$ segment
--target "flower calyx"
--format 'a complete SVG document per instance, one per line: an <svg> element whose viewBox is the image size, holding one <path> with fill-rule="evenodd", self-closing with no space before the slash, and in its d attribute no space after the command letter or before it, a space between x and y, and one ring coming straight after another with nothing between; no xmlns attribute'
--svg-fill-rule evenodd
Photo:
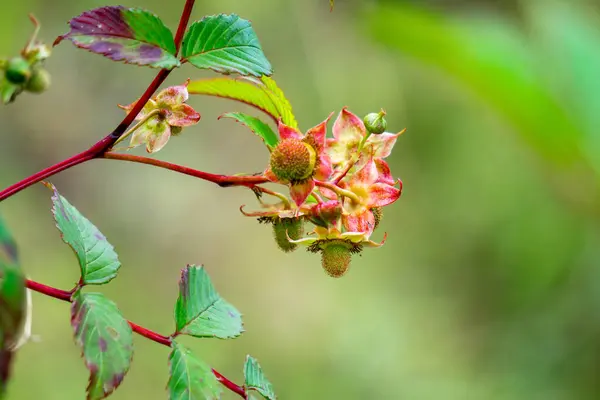
<svg viewBox="0 0 600 400"><path fill-rule="evenodd" d="M183 128L197 124L201 117L192 107L184 103L188 100L189 94L187 88L188 80L182 85L168 87L160 92L146 103L144 107L136 117L135 120L139 123L132 128L130 146L132 148L144 144L148 153L154 153L162 149L167 143L171 137L180 134ZM139 99L134 102L126 106L118 105L129 114Z"/></svg>

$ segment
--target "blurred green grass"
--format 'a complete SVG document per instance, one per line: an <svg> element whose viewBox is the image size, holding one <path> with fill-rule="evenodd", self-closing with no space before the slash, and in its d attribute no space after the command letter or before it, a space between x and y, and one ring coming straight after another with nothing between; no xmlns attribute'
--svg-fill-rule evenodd
<svg viewBox="0 0 600 400"><path fill-rule="evenodd" d="M345 105L360 115L385 107L392 130L407 128L390 159L392 171L404 181L403 198L387 209L381 230L390 233L385 247L365 251L342 280L329 279L321 270L318 257L304 252L279 254L266 228L238 214L239 204L253 204L253 195L241 189L223 189L166 171L100 160L67 171L51 179L63 194L102 230L119 251L123 265L119 278L101 290L115 300L129 319L162 332L170 332L179 271L187 263L205 264L221 294L244 312L246 333L236 341L188 340L196 353L228 376L240 382L245 354L250 353L261 362L281 399L596 399L600 394L597 372L600 360L599 179L600 36L597 5L583 1L338 1L332 14L327 1L199 1L193 16L231 11L251 20L275 69L275 77L290 99L302 128L308 128ZM44 96L22 96L15 104L0 109L0 186L4 187L83 148L113 128L123 114L114 104L135 100L153 76L154 71L113 63L65 44L56 48L47 66L53 77L53 88ZM25 346L19 353L9 398L82 399L88 376L71 337L68 305L35 295L34 331L42 341ZM260 141L232 121L215 121L218 115L241 107L223 100L195 97L190 103L203 114L201 123L162 151L159 157L208 171L228 173L261 171L268 155ZM18 239L26 272L36 280L69 289L77 278L77 263L53 227L48 190L38 185L2 203L0 209ZM0 54L15 54L31 30L26 15L31 11L43 22L42 37L49 41L66 30L66 20L86 9L106 5L98 0L76 2L27 0L3 5L0 28ZM113 399L164 399L167 376L167 349L136 337L135 363ZM152 0L125 5L149 8L176 27L181 5ZM173 74L170 83L208 75L187 67Z"/></svg>

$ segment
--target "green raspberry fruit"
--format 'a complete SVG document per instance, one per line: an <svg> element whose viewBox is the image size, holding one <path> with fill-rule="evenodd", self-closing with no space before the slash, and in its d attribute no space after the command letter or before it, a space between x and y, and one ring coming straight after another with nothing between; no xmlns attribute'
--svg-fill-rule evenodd
<svg viewBox="0 0 600 400"><path fill-rule="evenodd" d="M296 240L301 238L304 232L304 224L302 218L278 218L273 221L273 231L275 240L279 248L286 253L296 250L297 244L288 242L288 235L290 239Z"/></svg>

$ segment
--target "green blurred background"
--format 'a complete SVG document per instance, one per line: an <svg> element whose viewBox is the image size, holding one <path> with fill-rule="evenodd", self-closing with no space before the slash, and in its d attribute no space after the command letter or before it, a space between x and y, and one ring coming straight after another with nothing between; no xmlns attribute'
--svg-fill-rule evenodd
<svg viewBox="0 0 600 400"><path fill-rule="evenodd" d="M173 330L172 314L180 269L187 263L205 264L221 294L244 312L246 333L236 341L185 340L199 356L236 381L241 381L244 357L248 352L259 359L282 399L600 399L600 99L600 7L592 1L506 0L337 1L333 14L326 0L198 0L193 16L233 11L251 20L276 71L275 78L291 100L303 130L345 106L360 115L386 108L392 131L408 127L389 160L394 174L404 180L403 198L387 209L381 230L390 233L386 246L357 256L348 275L335 281L322 272L319 257L302 251L287 256L276 249L269 229L238 213L240 204L256 205L251 192L239 188L223 189L202 181L145 166L98 159L51 178L66 197L99 226L119 252L123 265L118 279L100 290L112 297L131 320L167 334ZM47 63L54 86L44 96L22 95L15 104L1 108L0 183L1 188L83 149L114 128L123 114L116 106L136 99L156 72L112 62L63 43ZM83 399L87 373L71 336L68 305L35 294L33 331L42 341L26 345L19 353L9 394L16 399ZM200 124L172 142L158 157L215 173L257 172L265 167L268 153L256 138L235 122L215 120L223 112L248 109L229 101L200 97L189 101L204 116ZM49 191L38 184L0 205L20 244L24 268L36 280L67 289L78 279L78 268L69 248L62 244L51 217ZM0 55L16 54L31 30L26 13L33 12L44 24L40 35L49 42L68 29L65 21L86 9L106 5L103 0L2 1L0 17ZM136 336L133 366L113 399L163 399L167 377L167 349ZM124 5L148 7L176 27L183 1L139 0ZM213 75L186 67L174 73L169 83Z"/></svg>

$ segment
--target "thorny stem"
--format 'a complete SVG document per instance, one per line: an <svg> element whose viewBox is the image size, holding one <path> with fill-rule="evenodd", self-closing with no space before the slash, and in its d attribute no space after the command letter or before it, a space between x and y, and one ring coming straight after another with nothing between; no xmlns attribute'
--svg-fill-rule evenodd
<svg viewBox="0 0 600 400"><path fill-rule="evenodd" d="M151 165L188 175L214 183L222 187L240 186L244 186L252 188L257 185L269 182L267 178L262 175L244 175L236 176L222 175L209 173L184 166L160 160L147 157L125 154L107 152L102 155L103 158L108 159L127 161Z"/></svg>
<svg viewBox="0 0 600 400"><path fill-rule="evenodd" d="M350 198L352 200L357 203L360 203L360 198L354 193L350 191L341 188L332 183L319 181L315 180L316 187L317 186L324 187L329 189L335 192L338 196L342 196Z"/></svg>
<svg viewBox="0 0 600 400"><path fill-rule="evenodd" d="M26 287L32 290L45 295L51 297L67 302L72 303L73 291L69 291L63 290L49 286L43 284L29 279L26 279ZM134 332L150 340L168 347L171 347L172 343L172 338L167 336L162 335L149 329L145 328L130 321L127 321ZM217 380L226 387L226 388L239 395L244 399L247 399L247 394L245 388L238 385L233 382L214 369L212 371Z"/></svg>
<svg viewBox="0 0 600 400"><path fill-rule="evenodd" d="M169 75L172 70L161 69L131 110L113 131L88 149L65 160L44 169L0 191L0 202L28 187L60 172L95 158L99 158L112 147L115 143L125 132L148 101ZM183 37L189 21L195 0L187 0L182 13L175 38L176 49L179 51Z"/></svg>
<svg viewBox="0 0 600 400"><path fill-rule="evenodd" d="M114 146L121 142L147 122L149 119L159 114L160 114L161 110L157 109L151 111L141 120L132 127L129 129L122 135L117 139L113 145Z"/></svg>

